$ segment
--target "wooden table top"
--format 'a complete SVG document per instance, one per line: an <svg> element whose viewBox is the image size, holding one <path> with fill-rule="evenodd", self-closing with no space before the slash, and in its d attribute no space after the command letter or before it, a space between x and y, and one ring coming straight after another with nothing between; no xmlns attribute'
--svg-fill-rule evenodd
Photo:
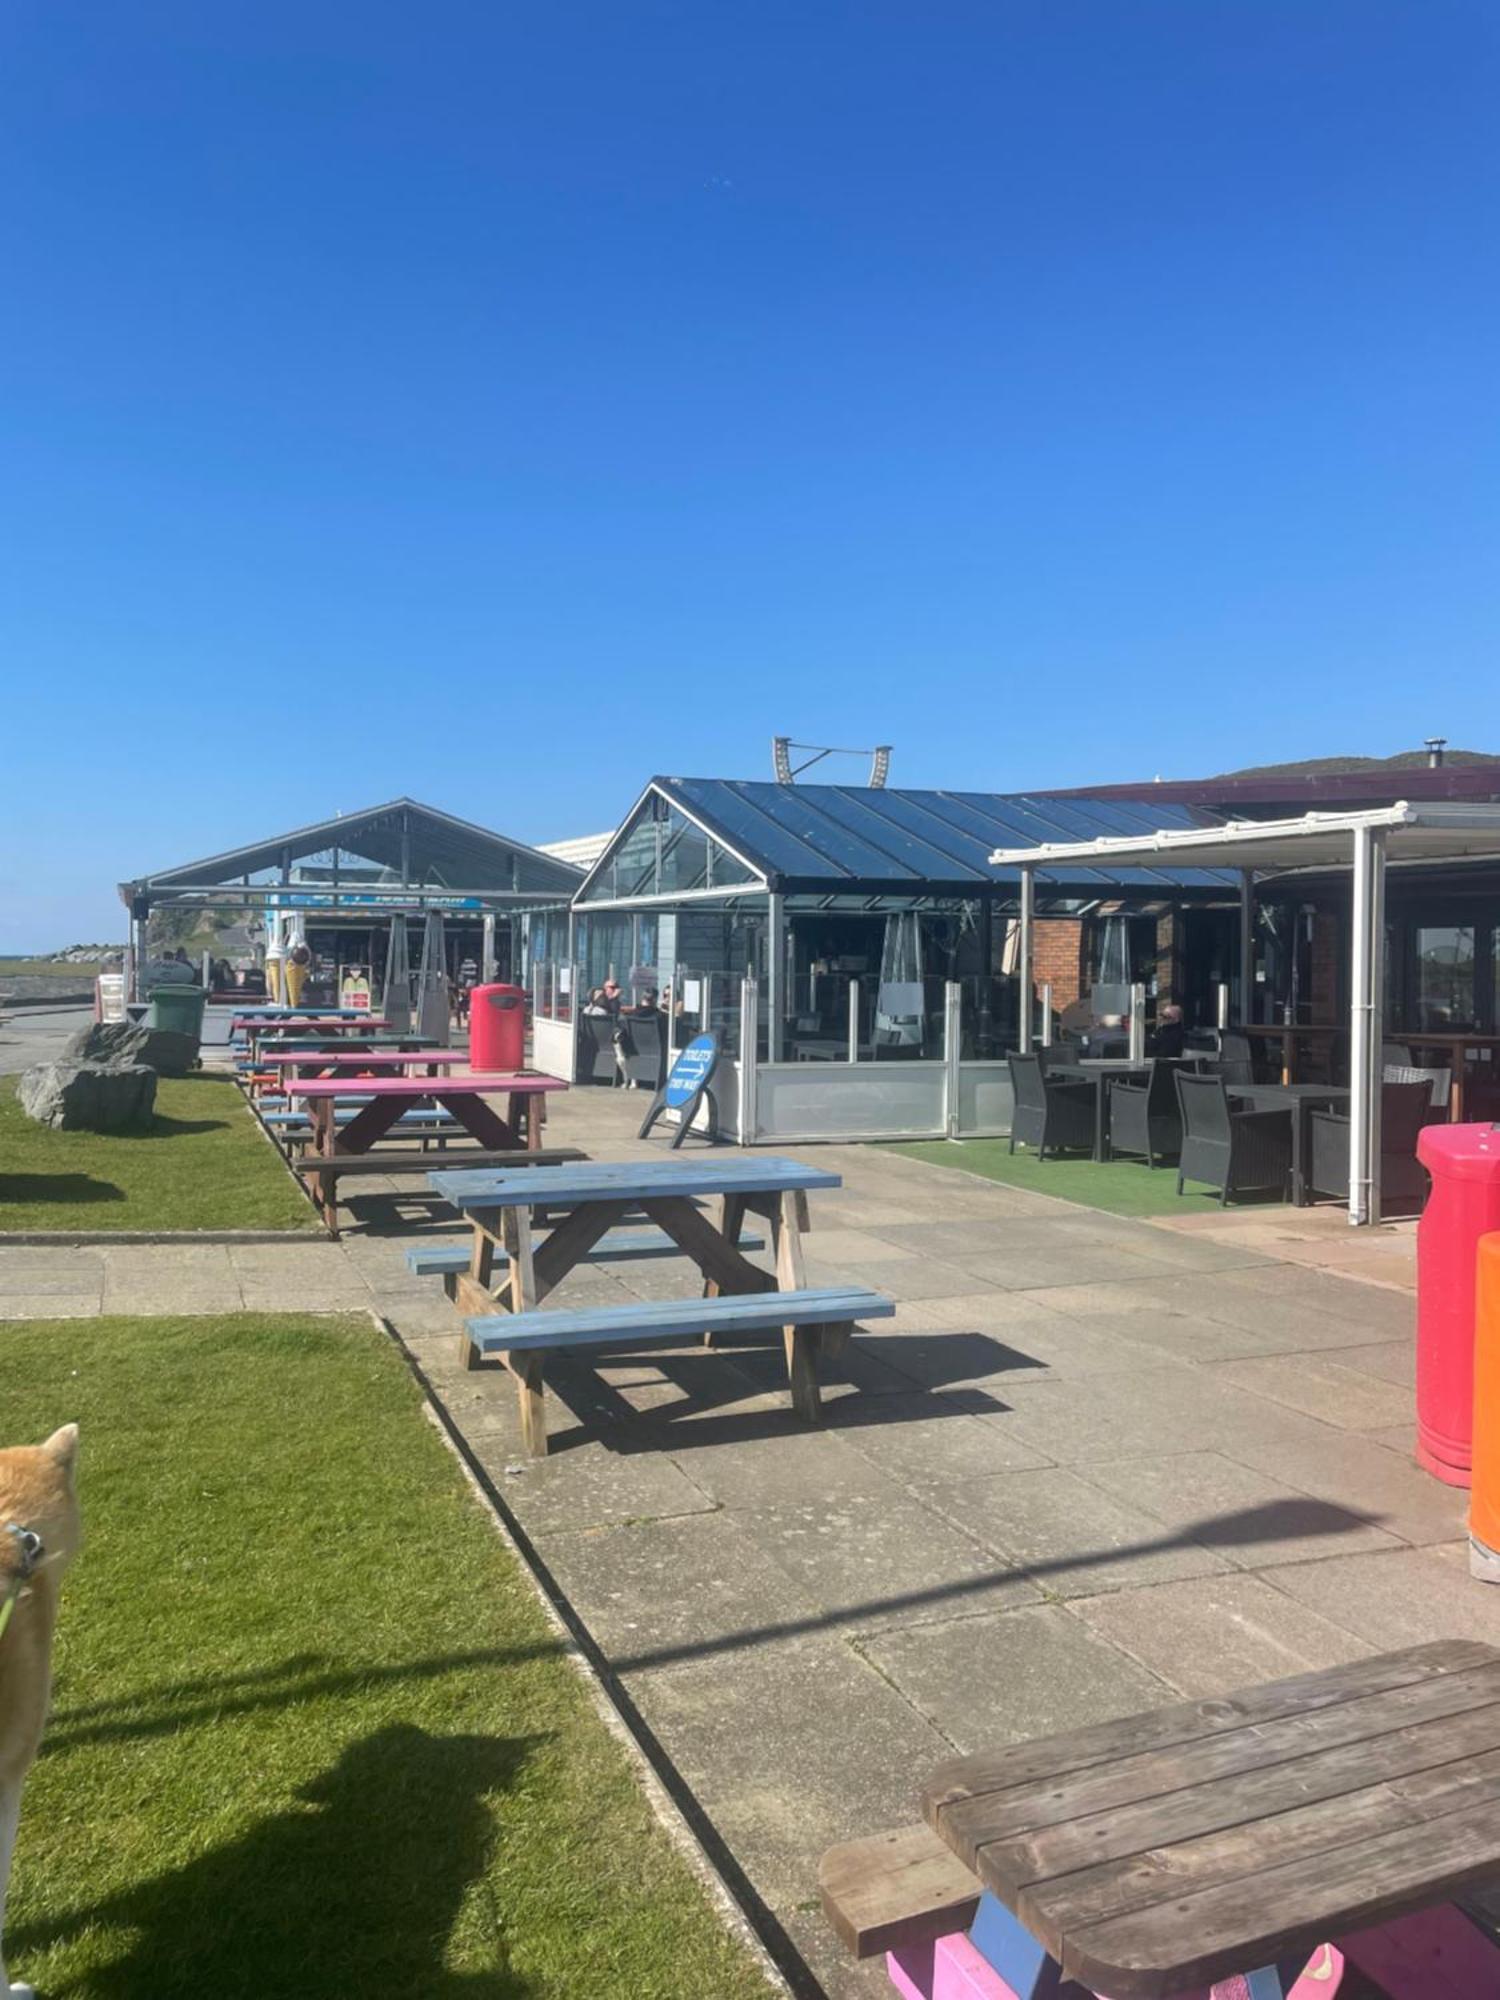
<svg viewBox="0 0 1500 2000"><path fill-rule="evenodd" d="M927 1822L1075 1980L1122 2000L1159 2000L1451 1897L1500 1870L1500 1651L1477 1642L1446 1641L945 1763L922 1794Z"/></svg>
<svg viewBox="0 0 1500 2000"><path fill-rule="evenodd" d="M261 1059L267 1066L294 1066L298 1063L400 1069L414 1064L445 1065L469 1064L470 1058L468 1048L431 1048L403 1050L292 1049L280 1048L266 1053Z"/></svg>
<svg viewBox="0 0 1500 2000"><path fill-rule="evenodd" d="M743 1157L612 1162L588 1161L550 1167L434 1172L429 1178L433 1190L462 1211L538 1205L565 1206L597 1201L664 1199L722 1193L756 1194L840 1187L840 1175L783 1158L757 1156Z"/></svg>
<svg viewBox="0 0 1500 2000"><path fill-rule="evenodd" d="M362 1098L435 1097L513 1095L535 1095L569 1088L564 1080L544 1074L492 1072L444 1076L382 1075L360 1078L321 1077L285 1079L286 1095L310 1099L349 1097L354 1092Z"/></svg>

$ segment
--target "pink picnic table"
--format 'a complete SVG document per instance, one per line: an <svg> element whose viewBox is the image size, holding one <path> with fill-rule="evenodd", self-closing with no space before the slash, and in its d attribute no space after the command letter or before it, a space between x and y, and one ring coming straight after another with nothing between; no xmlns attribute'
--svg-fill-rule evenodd
<svg viewBox="0 0 1500 2000"><path fill-rule="evenodd" d="M295 1077L339 1076L341 1071L350 1073L344 1081L386 1073L435 1075L442 1069L452 1070L471 1061L467 1049L425 1049L403 1050L272 1050L259 1059L266 1068L278 1068Z"/></svg>
<svg viewBox="0 0 1500 2000"><path fill-rule="evenodd" d="M340 1128L334 1118L338 1100L350 1097L350 1080L342 1077L288 1078L287 1095L306 1101L313 1128L313 1151L326 1158L367 1152L394 1127L404 1111L418 1104L433 1103L449 1111L457 1123L485 1148L498 1151L542 1150L541 1102L547 1094L568 1088L564 1080L533 1072L498 1072L449 1077L400 1074L360 1078L357 1093L368 1100L354 1118ZM496 1112L489 1099L506 1098L506 1115ZM520 1128L530 1099L534 1108L524 1117L525 1135Z"/></svg>

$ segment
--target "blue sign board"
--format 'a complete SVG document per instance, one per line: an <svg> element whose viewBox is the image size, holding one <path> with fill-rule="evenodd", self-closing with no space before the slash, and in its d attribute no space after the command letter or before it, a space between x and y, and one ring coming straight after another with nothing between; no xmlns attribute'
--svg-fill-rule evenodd
<svg viewBox="0 0 1500 2000"><path fill-rule="evenodd" d="M696 1097L710 1080L717 1062L719 1052L716 1036L706 1033L694 1038L679 1054L674 1062L663 1092L663 1101L668 1108L681 1109Z"/></svg>

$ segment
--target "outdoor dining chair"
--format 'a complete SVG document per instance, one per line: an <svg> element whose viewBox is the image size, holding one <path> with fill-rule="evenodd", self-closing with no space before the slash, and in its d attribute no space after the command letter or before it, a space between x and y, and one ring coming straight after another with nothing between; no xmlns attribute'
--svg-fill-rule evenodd
<svg viewBox="0 0 1500 2000"><path fill-rule="evenodd" d="M631 1014L621 1018L619 1048L627 1082L639 1088L659 1089L662 1079L663 1038L661 1017L653 1014Z"/></svg>
<svg viewBox="0 0 1500 2000"><path fill-rule="evenodd" d="M1414 1064L1409 1060L1399 1061L1387 1054L1384 1059L1383 1080L1384 1084L1425 1083L1430 1087L1432 1109L1437 1115L1426 1122L1447 1122L1450 1104L1452 1076L1451 1066L1427 1067Z"/></svg>
<svg viewBox="0 0 1500 2000"><path fill-rule="evenodd" d="M1249 1084L1255 1081L1252 1045L1248 1036L1237 1030L1224 1030L1220 1032L1218 1054L1208 1067L1212 1074L1228 1084Z"/></svg>
<svg viewBox="0 0 1500 2000"><path fill-rule="evenodd" d="M1290 1177L1292 1144L1292 1109L1261 1111L1233 1108L1224 1078L1178 1071L1175 1080L1182 1122L1182 1140L1176 1188L1181 1195L1186 1180L1205 1183L1218 1192L1221 1206L1226 1205L1231 1195L1246 1191L1271 1189L1285 1192Z"/></svg>
<svg viewBox="0 0 1500 2000"><path fill-rule="evenodd" d="M1427 1081L1384 1082L1381 1093L1381 1107L1379 1187L1382 1206L1421 1207L1425 1202L1429 1185L1428 1174L1416 1156L1417 1137L1423 1126L1431 1121L1432 1098ZM1347 1201L1349 1190L1350 1120L1345 1114L1331 1111L1313 1111L1308 1120L1310 1157L1305 1174L1306 1186L1314 1193Z"/></svg>
<svg viewBox="0 0 1500 2000"><path fill-rule="evenodd" d="M1109 1115L1107 1155L1111 1160L1119 1153L1144 1156L1150 1168L1168 1164L1179 1156L1182 1139L1182 1121L1176 1093L1173 1066L1166 1061L1152 1060L1144 1079L1112 1078L1109 1083Z"/></svg>
<svg viewBox="0 0 1500 2000"><path fill-rule="evenodd" d="M583 1033L581 1050L583 1081L619 1085L625 1080L617 1050L619 1024L614 1016L585 1013L581 1019Z"/></svg>
<svg viewBox="0 0 1500 2000"><path fill-rule="evenodd" d="M1038 1158L1045 1160L1048 1150L1093 1150L1095 1131L1095 1086L1092 1082L1067 1079L1047 1073L1039 1054L1011 1054L1008 1058L1014 1098L1009 1148L1013 1155L1018 1142L1034 1147Z"/></svg>

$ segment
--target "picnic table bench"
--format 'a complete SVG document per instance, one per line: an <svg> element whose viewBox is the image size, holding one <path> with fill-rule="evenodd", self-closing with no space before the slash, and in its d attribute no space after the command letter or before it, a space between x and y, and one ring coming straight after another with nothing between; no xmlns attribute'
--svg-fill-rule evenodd
<svg viewBox="0 0 1500 2000"><path fill-rule="evenodd" d="M450 1115L452 1127L468 1133L488 1155L534 1154L542 1149L543 1120L540 1111L547 1093L568 1088L562 1080L530 1071L455 1077L384 1075L360 1079L359 1103L351 1106L348 1085L338 1078L290 1078L285 1089L288 1097L306 1102L311 1120L311 1156L305 1163L309 1189L332 1236L338 1236L337 1184L349 1157L369 1156L379 1160L385 1170L402 1170L409 1156L389 1149L374 1150L410 1110L432 1108ZM488 1101L497 1096L507 1099L504 1117Z"/></svg>
<svg viewBox="0 0 1500 2000"><path fill-rule="evenodd" d="M892 1300L856 1287L807 1288L801 1248L808 1190L841 1185L839 1175L781 1158L674 1160L617 1163L591 1161L527 1173L436 1171L429 1184L472 1223L467 1268L434 1264L464 1318L460 1347L466 1368L495 1358L516 1377L523 1435L532 1456L547 1455L542 1359L545 1352L633 1348L740 1332L780 1331L785 1343L792 1407L808 1422L820 1416L819 1353L838 1353L858 1320L892 1314ZM604 1239L623 1221L642 1213L667 1242L648 1254L686 1254L706 1280L703 1298L539 1311L540 1304L579 1263L612 1254ZM753 1211L771 1222L775 1273L748 1262L741 1233L745 1216ZM539 1244L534 1237L531 1214L539 1208L562 1217ZM718 1197L717 1222L702 1214L698 1199Z"/></svg>
<svg viewBox="0 0 1500 2000"><path fill-rule="evenodd" d="M830 1849L819 1870L824 1906L843 1942L861 1958L884 1951L893 1985L908 2000L1035 2000L1089 1992L1119 2000L1310 2000L1342 1992L1398 2000L1475 2000L1500 1994L1500 1946L1451 1900L1500 1874L1500 1651L1478 1642L1445 1641L947 1762L921 1791L925 1823Z"/></svg>

